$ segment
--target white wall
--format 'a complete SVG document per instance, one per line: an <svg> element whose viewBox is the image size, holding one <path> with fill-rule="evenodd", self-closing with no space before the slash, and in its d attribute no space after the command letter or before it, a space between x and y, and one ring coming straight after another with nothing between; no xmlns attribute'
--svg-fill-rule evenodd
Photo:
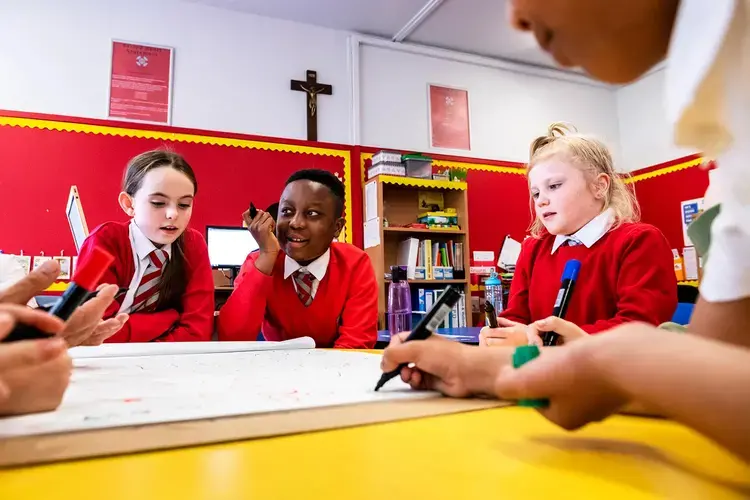
<svg viewBox="0 0 750 500"><path fill-rule="evenodd" d="M616 94L619 125L622 166L627 170L633 170L648 167L694 153L695 151L677 147L673 144L672 129L667 120L664 105L664 85L665 71L661 69L649 74L635 83L618 89Z"/></svg>
<svg viewBox="0 0 750 500"><path fill-rule="evenodd" d="M387 48L364 45L360 48L361 130L361 143L370 146L398 148L484 158L527 162L529 143L537 136L545 133L548 125L556 120L574 123L581 132L595 134L612 148L616 161L619 157L619 138L615 91L606 87L556 80L467 63L396 51ZM429 146L429 132L427 87L429 83L469 89L471 133L471 151L435 150Z"/></svg>
<svg viewBox="0 0 750 500"><path fill-rule="evenodd" d="M0 0L0 109L5 109L106 119L111 38L175 47L173 125L177 126L302 139L306 138L305 95L289 89L291 79L304 79L306 69L317 70L319 81L334 85L334 96L320 96L319 139L331 142L349 143L351 97L347 59L347 33L172 0L131 0L118 2L106 0Z"/></svg>
<svg viewBox="0 0 750 500"><path fill-rule="evenodd" d="M289 79L303 79L307 68L317 70L320 81L334 85L334 96L320 96L319 138L327 142L352 143L352 99L347 33L174 0L130 0L122 3L109 0L0 0L0 109L5 109L106 119L111 39L117 39L175 47L173 122L175 126L303 139L306 135L305 94L289 90ZM576 124L582 132L597 134L611 146L619 166L642 166L652 163L638 158L629 150L620 155L620 131L628 144L639 143L632 135L641 132L626 119L617 120L618 103L623 113L631 110L624 102L630 90L620 91L593 85L556 80L478 65L368 46L360 49L360 144L429 152L427 82L466 88L470 91L472 151L436 151L491 159L526 161L530 139L544 132L549 122L565 120Z"/></svg>

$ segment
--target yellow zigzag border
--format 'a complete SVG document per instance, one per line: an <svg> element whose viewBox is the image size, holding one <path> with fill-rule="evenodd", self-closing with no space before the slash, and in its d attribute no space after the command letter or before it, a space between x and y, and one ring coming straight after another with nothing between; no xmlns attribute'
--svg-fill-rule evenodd
<svg viewBox="0 0 750 500"><path fill-rule="evenodd" d="M698 166L704 162L705 158L699 158L682 163L666 167L642 174L637 175L624 179L625 184L633 183L659 176Z"/></svg>
<svg viewBox="0 0 750 500"><path fill-rule="evenodd" d="M345 204L346 224L345 241L352 244L353 230L353 213L351 205L352 195L351 164L351 152L335 149L236 139L202 135L142 130L108 126L72 123L56 121L8 117L0 116L0 126L23 127L56 131L106 135L123 137L151 139L222 146L296 153L330 156L342 158L344 166Z"/></svg>
<svg viewBox="0 0 750 500"><path fill-rule="evenodd" d="M483 164L476 164L472 163L435 160L434 165L467 170L479 170L500 173L507 173L521 175L525 175L526 171L524 168L512 167L505 167ZM642 174L627 177L623 180L627 184L633 183L659 176L698 166L702 164L706 159L702 157L674 165ZM372 159L373 153L361 153L360 158L360 167L363 186L367 179L366 161Z"/></svg>
<svg viewBox="0 0 750 500"><path fill-rule="evenodd" d="M507 173L512 174L525 175L525 169L516 167L504 167L493 165L475 163L434 160L433 165L466 170L479 170L498 173ZM367 181L366 162L367 160L371 160L374 155L371 153L360 153L360 164L361 178L362 186Z"/></svg>
<svg viewBox="0 0 750 500"><path fill-rule="evenodd" d="M458 181L434 180L422 179L410 177L383 175L379 176L380 181L387 184L391 184L417 187L442 189L463 190L467 190L467 183Z"/></svg>

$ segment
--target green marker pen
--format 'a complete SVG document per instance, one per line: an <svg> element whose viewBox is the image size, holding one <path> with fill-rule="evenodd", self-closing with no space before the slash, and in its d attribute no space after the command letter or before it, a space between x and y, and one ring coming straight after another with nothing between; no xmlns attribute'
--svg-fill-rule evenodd
<svg viewBox="0 0 750 500"><path fill-rule="evenodd" d="M512 359L514 370L522 366L526 363L538 357L541 352L537 345L528 345L526 346L520 346L515 349ZM546 399L522 399L517 401L517 405L522 407L543 408L549 406L549 401Z"/></svg>

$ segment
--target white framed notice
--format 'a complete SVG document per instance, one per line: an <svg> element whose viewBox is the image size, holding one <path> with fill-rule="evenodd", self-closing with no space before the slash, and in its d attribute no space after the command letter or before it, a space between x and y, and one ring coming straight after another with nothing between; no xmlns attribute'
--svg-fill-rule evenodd
<svg viewBox="0 0 750 500"><path fill-rule="evenodd" d="M173 89L174 48L112 39L111 50L108 95L108 117L113 119L167 125L171 125Z"/></svg>

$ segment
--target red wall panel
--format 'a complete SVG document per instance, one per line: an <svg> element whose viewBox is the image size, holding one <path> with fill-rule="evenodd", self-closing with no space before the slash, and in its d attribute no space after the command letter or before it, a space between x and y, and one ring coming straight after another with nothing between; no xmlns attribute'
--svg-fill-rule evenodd
<svg viewBox="0 0 750 500"><path fill-rule="evenodd" d="M127 220L117 202L124 167L130 158L149 149L167 147L183 155L195 170L199 185L191 226L205 233L205 225L241 225L241 215L252 199L258 207L265 207L278 200L286 179L292 172L304 168L322 168L344 176L344 160L340 157L180 142L166 142L161 140L5 126L0 127L0 249L6 253L18 253L21 249L30 256L43 251L48 255L58 255L62 249L68 255L74 254L74 248L64 211L70 185L78 186L90 230L100 223L110 220ZM358 177L353 186L358 186Z"/></svg>

